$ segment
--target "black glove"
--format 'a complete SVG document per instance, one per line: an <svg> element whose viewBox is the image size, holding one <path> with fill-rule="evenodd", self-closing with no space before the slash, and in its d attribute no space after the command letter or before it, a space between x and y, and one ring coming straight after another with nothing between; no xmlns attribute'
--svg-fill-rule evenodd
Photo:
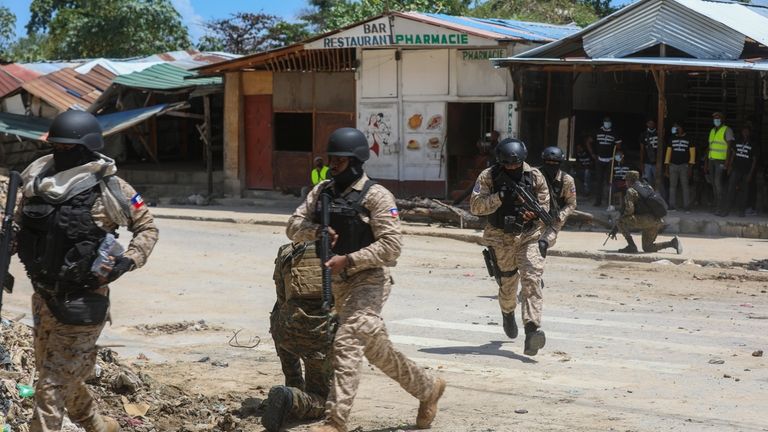
<svg viewBox="0 0 768 432"><path fill-rule="evenodd" d="M540 253L543 258L546 258L547 254L547 251L549 246L547 241L543 240L538 240L538 245Z"/></svg>
<svg viewBox="0 0 768 432"><path fill-rule="evenodd" d="M113 267L107 277L108 281L112 282L116 280L125 273L135 268L135 264L133 260L127 257L122 256L117 258Z"/></svg>
<svg viewBox="0 0 768 432"><path fill-rule="evenodd" d="M614 226L608 235L610 239L616 240L618 231L618 227L616 226Z"/></svg>

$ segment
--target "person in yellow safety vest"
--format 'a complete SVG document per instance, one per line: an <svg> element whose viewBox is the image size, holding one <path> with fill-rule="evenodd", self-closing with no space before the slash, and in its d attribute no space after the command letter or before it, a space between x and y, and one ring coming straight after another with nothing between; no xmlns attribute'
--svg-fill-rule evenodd
<svg viewBox="0 0 768 432"><path fill-rule="evenodd" d="M324 180L326 180L329 167L325 165L322 157L316 157L314 160L314 167L311 172L311 178L313 186L317 185L319 183Z"/></svg>
<svg viewBox="0 0 768 432"><path fill-rule="evenodd" d="M724 179L728 166L729 156L735 142L735 137L731 128L724 124L724 115L720 112L716 112L712 114L713 120L713 127L710 132L708 141L707 160L705 167L706 181L712 185L713 191L715 209L712 210L716 214L720 214L726 205L724 194Z"/></svg>

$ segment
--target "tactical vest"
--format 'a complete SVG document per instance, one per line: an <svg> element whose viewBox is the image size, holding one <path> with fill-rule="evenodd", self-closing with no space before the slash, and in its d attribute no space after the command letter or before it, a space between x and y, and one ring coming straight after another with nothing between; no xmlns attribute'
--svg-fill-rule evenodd
<svg viewBox="0 0 768 432"><path fill-rule="evenodd" d="M548 176L542 171L542 175L543 175L547 183L549 189L550 195L550 205L549 214L554 218L558 218L560 210L565 204L565 200L563 196L562 197L563 184L562 180L558 180L555 178L550 180Z"/></svg>
<svg viewBox="0 0 768 432"><path fill-rule="evenodd" d="M91 271L91 266L95 259L99 245L108 233L94 223L91 211L94 203L100 195L99 185L81 193L60 204L52 204L37 196L30 198L23 204L21 229L18 234L18 255L34 285L56 286L55 292L66 292L87 289L96 289L99 285L97 279Z"/></svg>
<svg viewBox="0 0 768 432"><path fill-rule="evenodd" d="M332 252L337 255L345 255L359 250L373 243L375 239L370 225L362 220L361 215L370 216L370 212L361 204L370 187L377 183L368 179L360 191L352 189L344 195L338 193L331 187L326 187L322 193L327 193L331 194L330 217L330 226L339 236L336 244L332 248ZM321 221L321 200L317 199L315 221Z"/></svg>
<svg viewBox="0 0 768 432"><path fill-rule="evenodd" d="M521 200L515 194L505 193L500 207L493 213L488 216L488 222L493 226L512 234L520 234L534 225L531 221L522 222L522 215L524 208ZM493 188L492 192L504 191L505 185L499 178L499 170L504 169L500 166L496 165L492 168ZM533 181L531 171L524 171L522 178L518 183L528 190L535 196L533 192ZM508 181L514 181L508 176Z"/></svg>
<svg viewBox="0 0 768 432"><path fill-rule="evenodd" d="M285 300L290 301L296 299L315 299L319 308L322 302L322 274L321 259L316 255L315 243L304 243L287 248L279 259L279 272L281 273L284 286L284 296Z"/></svg>

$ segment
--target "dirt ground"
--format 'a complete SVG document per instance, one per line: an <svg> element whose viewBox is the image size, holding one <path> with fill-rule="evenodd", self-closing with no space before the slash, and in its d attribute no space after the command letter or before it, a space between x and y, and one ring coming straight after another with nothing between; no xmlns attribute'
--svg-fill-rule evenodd
<svg viewBox="0 0 768 432"><path fill-rule="evenodd" d="M419 364L449 381L433 430L448 431L768 431L768 361L758 351L768 349L768 273L734 269L553 258L547 258L544 321L548 344L535 358L522 355L522 338L512 341L503 335L494 281L487 276L478 245L427 237L406 237L404 253L393 273L396 284L383 314L394 344ZM113 286L113 324L99 342L119 353L120 361L152 379L145 396L150 402L159 394L175 388L168 396L183 402L173 416L152 405L144 417L164 431L230 430L259 431L260 403L272 385L283 383L279 366L268 332L268 313L275 299L271 278L274 255L286 238L280 228L245 225L161 220L161 240L149 264ZM417 401L365 362L362 381L350 421L350 430L372 432L414 429ZM28 312L29 286L19 277L17 293L5 299L4 316ZM183 404L207 412L184 415ZM139 425L125 413L120 423ZM290 431L306 431L305 425L291 425ZM123 430L148 430L130 425Z"/></svg>

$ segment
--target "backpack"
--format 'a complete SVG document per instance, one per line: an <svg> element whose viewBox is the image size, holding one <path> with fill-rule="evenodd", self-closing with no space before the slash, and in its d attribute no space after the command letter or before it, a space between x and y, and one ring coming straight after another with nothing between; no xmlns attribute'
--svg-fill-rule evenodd
<svg viewBox="0 0 768 432"><path fill-rule="evenodd" d="M644 182L636 182L632 188L638 192L639 198L637 205L637 214L650 214L660 219L666 216L668 207L665 201L651 186Z"/></svg>

